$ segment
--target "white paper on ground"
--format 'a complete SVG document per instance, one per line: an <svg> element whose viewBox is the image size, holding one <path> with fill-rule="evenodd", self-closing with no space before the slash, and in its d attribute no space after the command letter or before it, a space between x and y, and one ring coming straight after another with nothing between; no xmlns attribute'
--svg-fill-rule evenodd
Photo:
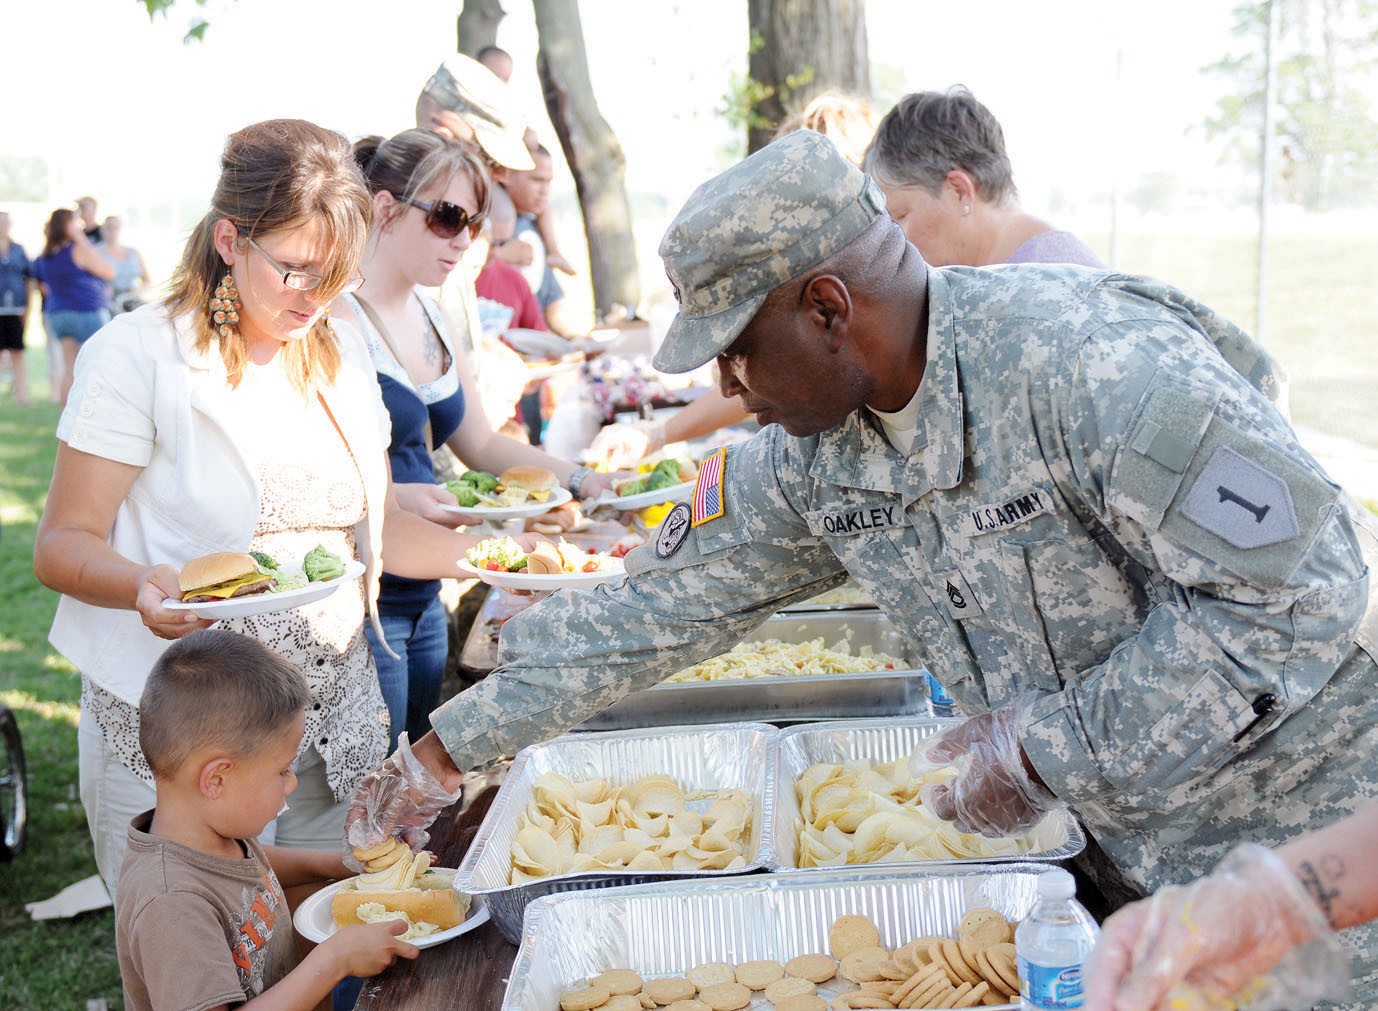
<svg viewBox="0 0 1378 1011"><path fill-rule="evenodd" d="M112 901L100 875L94 875L67 887L51 898L25 904L25 908L34 920L41 920L73 917L81 913L111 906Z"/></svg>

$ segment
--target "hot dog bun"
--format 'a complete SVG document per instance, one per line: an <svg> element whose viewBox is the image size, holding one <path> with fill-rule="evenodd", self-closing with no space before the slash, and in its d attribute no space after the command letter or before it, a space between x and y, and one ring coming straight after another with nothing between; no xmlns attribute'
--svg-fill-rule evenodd
<svg viewBox="0 0 1378 1011"><path fill-rule="evenodd" d="M416 880L414 887L389 891L362 891L352 887L341 888L332 898L331 907L334 922L340 927L364 923L357 915L358 907L365 903L378 903L391 912L405 913L412 922L428 922L443 930L459 925L467 917L471 897L453 889L450 875L431 870Z"/></svg>
<svg viewBox="0 0 1378 1011"><path fill-rule="evenodd" d="M527 572L533 574L558 574L563 572L563 564L560 556L556 548L548 542L541 542L532 551L527 554Z"/></svg>

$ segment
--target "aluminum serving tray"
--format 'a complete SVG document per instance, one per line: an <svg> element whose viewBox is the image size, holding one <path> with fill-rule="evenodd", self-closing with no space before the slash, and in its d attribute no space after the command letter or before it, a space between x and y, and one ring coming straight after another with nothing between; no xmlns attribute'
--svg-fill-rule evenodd
<svg viewBox="0 0 1378 1011"><path fill-rule="evenodd" d="M909 756L922 739L963 720L930 718L840 721L801 725L779 730L775 777L775 816L772 845L773 871L814 874L825 873L831 868L798 868L798 832L801 818L795 783L808 766L821 762L837 763L860 758L885 764ZM970 857L958 862L1001 863L1031 861L1060 861L1072 858L1085 848L1084 831L1066 807L1049 813L1034 831L1037 850L1015 856ZM907 861L868 866L877 867L914 868L931 866L940 861Z"/></svg>
<svg viewBox="0 0 1378 1011"><path fill-rule="evenodd" d="M708 726L671 726L651 730L569 735L523 749L515 759L456 874L455 888L484 896L494 923L509 941L519 944L524 910L531 900L551 893L686 877L710 880L764 869L773 862L769 849L773 819L773 777L777 728L762 723L736 723ZM671 775L687 790L742 789L754 800L746 867L732 871L595 871L560 875L517 886L510 885L511 847L517 832L517 820L531 799L535 779L547 772L559 773L573 780L603 778L623 785L649 774ZM708 806L691 802L693 808Z"/></svg>
<svg viewBox="0 0 1378 1011"><path fill-rule="evenodd" d="M582 980L612 968L629 968L648 978L680 974L706 961L786 960L802 953L828 951L828 927L841 914L865 915L879 927L882 944L892 948L922 935L954 935L963 913L975 906L992 906L1013 922L1027 916L1036 899L1036 879L1049 865L1022 862L997 865L937 864L907 873L858 867L805 876L761 876L720 881L659 883L549 896L532 904L501 1011L557 1011L560 994ZM856 988L835 979L819 988L827 995ZM751 1009L769 1008L763 994L756 993Z"/></svg>
<svg viewBox="0 0 1378 1011"><path fill-rule="evenodd" d="M900 658L910 669L829 675L764 677L748 679L661 684L626 697L582 724L580 729L601 730L693 723L711 723L737 719L786 723L830 719L930 714L923 666L909 643L882 612L873 608L841 611L777 614L766 620L746 641L774 638L793 643L822 637L829 648L849 634L853 653L866 646Z"/></svg>

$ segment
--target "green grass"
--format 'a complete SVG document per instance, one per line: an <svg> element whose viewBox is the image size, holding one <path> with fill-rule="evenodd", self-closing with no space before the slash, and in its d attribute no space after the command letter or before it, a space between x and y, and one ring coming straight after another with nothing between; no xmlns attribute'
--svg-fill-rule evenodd
<svg viewBox="0 0 1378 1011"><path fill-rule="evenodd" d="M23 904L42 899L96 872L85 816L78 797L76 727L80 689L79 676L46 643L57 596L36 583L31 562L35 529L51 474L57 407L37 399L46 393L41 354L32 350L28 356L37 407L19 408L7 394L0 404L0 598L0 700L16 713L26 753L30 794L28 845L15 862L0 867L0 1009L84 1009L89 999L105 998L111 1008L123 1007L113 934L113 914L108 909L65 920L33 922Z"/></svg>
<svg viewBox="0 0 1378 1011"><path fill-rule="evenodd" d="M1378 300L1371 286L1378 267L1378 240L1367 238L1310 238L1278 237L1271 242L1265 344L1286 368L1291 380L1291 412L1295 423L1371 445L1378 445ZM1120 269L1161 278L1188 292L1250 332L1255 333L1256 243L1242 238L1205 238L1181 239L1158 236L1131 236L1121 242ZM1103 239L1094 248L1106 248Z"/></svg>

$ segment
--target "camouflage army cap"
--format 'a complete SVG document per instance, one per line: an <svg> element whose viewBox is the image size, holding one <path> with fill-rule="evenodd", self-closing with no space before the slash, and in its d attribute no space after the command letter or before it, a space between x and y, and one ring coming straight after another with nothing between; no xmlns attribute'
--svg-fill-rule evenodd
<svg viewBox="0 0 1378 1011"><path fill-rule="evenodd" d="M499 165L515 170L532 170L536 166L524 141L524 125L506 84L482 64L462 54L455 54L446 59L427 82L422 91L443 107L457 113L474 132L474 139L481 149Z"/></svg>
<svg viewBox="0 0 1378 1011"><path fill-rule="evenodd" d="M697 188L671 224L658 249L680 308L653 360L656 368L668 373L687 372L709 361L726 349L755 315L771 291L843 249L885 211L885 198L876 184L844 158L830 141L814 131L802 130L784 136Z"/></svg>

